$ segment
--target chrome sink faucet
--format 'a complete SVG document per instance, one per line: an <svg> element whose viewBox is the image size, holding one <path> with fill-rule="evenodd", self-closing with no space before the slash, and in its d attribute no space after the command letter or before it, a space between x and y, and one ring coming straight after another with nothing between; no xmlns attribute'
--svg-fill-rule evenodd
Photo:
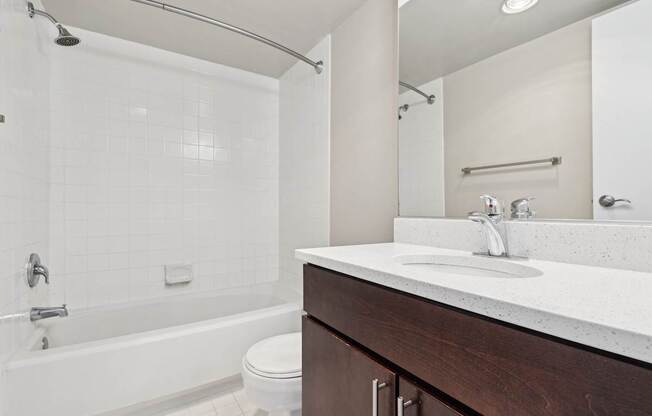
<svg viewBox="0 0 652 416"><path fill-rule="evenodd" d="M507 257L508 256L504 234L501 230L502 226L502 222L504 215L501 204L495 197L488 195L482 195L481 198L484 202L484 212L470 212L468 218L472 221L480 223L485 230L487 236L488 250L488 255L498 257Z"/></svg>
<svg viewBox="0 0 652 416"><path fill-rule="evenodd" d="M30 320L35 321L55 317L64 317L68 316L67 306L65 304L59 307L33 307L30 312Z"/></svg>

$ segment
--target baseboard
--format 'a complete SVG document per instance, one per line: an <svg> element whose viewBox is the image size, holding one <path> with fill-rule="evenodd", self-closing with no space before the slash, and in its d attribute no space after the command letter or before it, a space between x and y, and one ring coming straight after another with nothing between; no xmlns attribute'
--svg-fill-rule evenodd
<svg viewBox="0 0 652 416"><path fill-rule="evenodd" d="M171 412L177 409L187 407L192 404L219 395L239 390L243 386L241 375L236 375L231 377L191 389L165 396L152 400L126 407L99 414L95 416L156 416L166 412Z"/></svg>

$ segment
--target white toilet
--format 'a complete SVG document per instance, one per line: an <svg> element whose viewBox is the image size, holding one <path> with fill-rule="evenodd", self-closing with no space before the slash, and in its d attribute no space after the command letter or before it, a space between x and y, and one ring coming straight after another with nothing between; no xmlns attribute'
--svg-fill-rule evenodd
<svg viewBox="0 0 652 416"><path fill-rule="evenodd" d="M257 343L248 350L243 359L242 375L246 394L249 400L259 408L268 412L270 416L299 416L301 411L302 360L301 351L301 332L296 332L268 338Z"/></svg>

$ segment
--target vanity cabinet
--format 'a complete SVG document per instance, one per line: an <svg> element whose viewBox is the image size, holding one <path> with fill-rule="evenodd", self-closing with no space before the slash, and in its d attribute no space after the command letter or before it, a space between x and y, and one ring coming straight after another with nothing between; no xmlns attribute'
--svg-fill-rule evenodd
<svg viewBox="0 0 652 416"><path fill-rule="evenodd" d="M360 350L354 347L312 319L303 318L303 339L305 339L302 358L304 367L303 374L303 415L366 415L389 416L394 414L396 392L396 373L376 361ZM377 407L374 411L374 402Z"/></svg>
<svg viewBox="0 0 652 416"><path fill-rule="evenodd" d="M304 270L304 308L307 314L304 320L303 404L305 416L357 416L372 415L372 379L393 380L393 387L380 390L380 407L379 416L398 415L397 401L400 396L406 401L418 399L418 403L403 410L406 416L454 415L458 414L559 416L564 415L652 415L652 366L647 364L515 326L312 265L305 265Z"/></svg>
<svg viewBox="0 0 652 416"><path fill-rule="evenodd" d="M303 415L326 415L417 416L453 416L460 415L435 397L382 364L313 319L304 316L303 323L303 337L304 341L303 356ZM403 413L397 410L402 403Z"/></svg>

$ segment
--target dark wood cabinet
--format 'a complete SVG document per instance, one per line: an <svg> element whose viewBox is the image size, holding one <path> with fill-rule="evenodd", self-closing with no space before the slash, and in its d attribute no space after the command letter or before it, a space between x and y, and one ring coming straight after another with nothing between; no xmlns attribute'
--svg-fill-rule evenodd
<svg viewBox="0 0 652 416"><path fill-rule="evenodd" d="M458 414L453 408L466 414L553 416L635 416L652 415L652 369L651 365L511 325L311 265L304 267L304 308L310 318L306 322L318 321L321 330L350 349L364 351L400 376L399 387L405 401L416 395L421 397L420 406L406 408L405 416ZM352 389L366 388L374 374L367 373L360 379L351 365L336 363L339 359L325 341L330 338L323 334L317 342L308 324L304 336L304 408L311 409L306 416L328 416L336 414L363 416L371 414L370 408L359 408L357 413L320 412L314 383L320 383L313 372L319 369L319 378L339 381ZM345 373L340 380L333 373ZM348 382L358 377L354 386ZM352 360L347 354L345 363ZM420 387L406 380L418 382Z"/></svg>
<svg viewBox="0 0 652 416"><path fill-rule="evenodd" d="M303 382L302 395L303 407L302 412L303 416L376 416L395 416L396 374L310 318L304 317L303 322ZM374 413L374 398L377 398L377 411Z"/></svg>
<svg viewBox="0 0 652 416"><path fill-rule="evenodd" d="M403 410L403 415L398 416L461 416L462 414L443 402L438 398L428 392L427 388L421 388L416 384L403 377L399 377L399 389L397 401L397 410L402 404Z"/></svg>

